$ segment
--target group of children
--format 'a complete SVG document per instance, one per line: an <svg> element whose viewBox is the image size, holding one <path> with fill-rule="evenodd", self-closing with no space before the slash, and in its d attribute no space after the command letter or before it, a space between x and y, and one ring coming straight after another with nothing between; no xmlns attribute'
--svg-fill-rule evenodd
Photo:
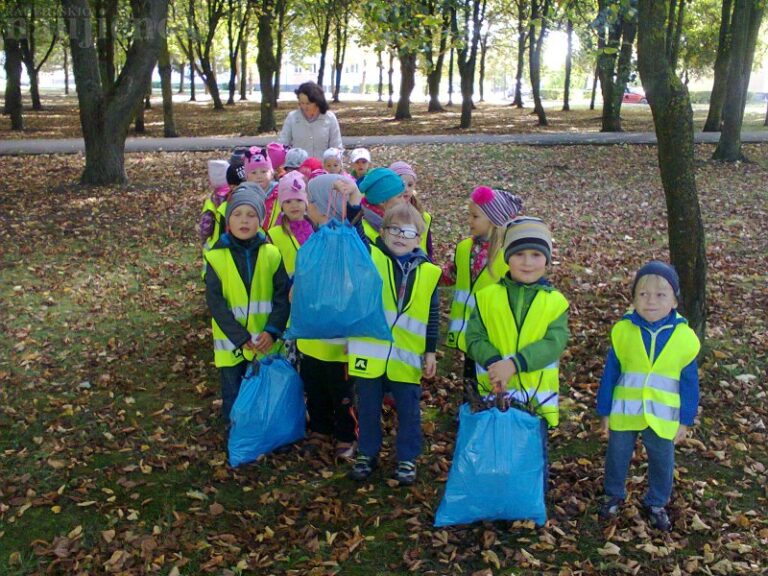
<svg viewBox="0 0 768 576"><path fill-rule="evenodd" d="M214 357L221 374L223 417L226 423L248 361L276 350L290 315L290 286L300 248L330 217L353 222L382 280L382 302L393 339L297 340L299 368L306 392L309 435L302 449L313 452L327 449L332 442L336 459L354 462L348 476L362 482L376 470L382 441L381 415L384 398L393 398L398 418L395 477L400 485L412 485L416 478L416 461L422 450L420 409L421 379L435 376L439 317L438 286L451 287L453 296L445 345L465 353L464 376L480 394L507 395L531 407L548 427L558 426L559 360L567 345L569 302L546 278L553 248L551 231L541 219L522 215L522 200L508 191L480 185L470 194L468 208L469 236L457 244L453 260L440 268L432 262L431 216L420 204L415 193L416 171L404 161L374 169L368 149L352 150L350 173L344 171L343 150L329 148L320 159L308 158L305 151L272 146L237 150L229 162L211 161L208 169L213 192L204 207L200 228L205 262L206 298L213 317ZM597 410L608 438L605 472L605 498L598 511L601 518L616 516L626 496L625 482L638 434L642 435L649 462L649 488L643 503L651 524L664 531L672 527L665 508L671 496L675 445L693 423L698 408L697 337L676 310L680 298L678 277L672 266L654 260L638 270L632 288L633 308L611 330L611 346L597 396Z"/></svg>

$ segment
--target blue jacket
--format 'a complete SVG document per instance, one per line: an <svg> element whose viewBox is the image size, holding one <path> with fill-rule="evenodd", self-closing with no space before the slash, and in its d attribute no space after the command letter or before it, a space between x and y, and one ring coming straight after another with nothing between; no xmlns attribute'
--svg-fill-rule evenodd
<svg viewBox="0 0 768 576"><path fill-rule="evenodd" d="M692 426L698 410L699 392L698 367L695 359L681 371L679 390L681 404L680 409L680 424L687 426ZM635 311L625 314L622 319L629 319L632 323L641 328L641 332L647 355L650 353L651 333L666 325L670 325L669 329L662 330L656 337L656 356L651 361L655 360L667 344L675 326L681 323L688 323L683 317L676 318L676 313L673 309L670 315L654 323L650 323L645 320ZM610 416L614 389L621 374L621 366L612 347L608 352L603 373L597 394L597 411L599 416Z"/></svg>

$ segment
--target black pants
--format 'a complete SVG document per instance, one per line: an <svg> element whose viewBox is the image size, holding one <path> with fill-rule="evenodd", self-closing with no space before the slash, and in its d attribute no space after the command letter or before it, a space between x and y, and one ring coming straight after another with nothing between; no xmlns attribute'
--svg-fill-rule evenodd
<svg viewBox="0 0 768 576"><path fill-rule="evenodd" d="M309 429L313 432L332 436L340 442L351 442L357 439L357 424L354 412L354 391L352 382L347 375L345 362L329 362L320 360L304 354L301 359L300 373L303 381L307 398L307 409L309 416Z"/></svg>

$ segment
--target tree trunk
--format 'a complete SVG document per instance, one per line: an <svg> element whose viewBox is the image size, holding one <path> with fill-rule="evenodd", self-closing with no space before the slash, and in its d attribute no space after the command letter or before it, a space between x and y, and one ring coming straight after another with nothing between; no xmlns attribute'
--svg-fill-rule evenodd
<svg viewBox="0 0 768 576"><path fill-rule="evenodd" d="M598 69L598 65L596 63L593 75L593 81L591 95L590 105L589 109L594 111L595 107L596 92L599 75Z"/></svg>
<svg viewBox="0 0 768 576"><path fill-rule="evenodd" d="M180 81L178 90L177 94L184 94L184 85L186 66L185 62L181 62L179 65L179 73Z"/></svg>
<svg viewBox="0 0 768 576"><path fill-rule="evenodd" d="M146 29L155 32L142 34L140 30L136 30L120 74L108 97L101 78L97 53L92 42L93 35L90 8L87 0L63 0L63 15L69 23L70 46L77 89L82 130L85 143L86 161L81 181L86 184L106 185L125 182L124 155L125 138L134 112L139 109L160 50L160 39L165 33L164 25L167 18L168 1L144 2L132 2L133 17L147 23Z"/></svg>
<svg viewBox="0 0 768 576"><path fill-rule="evenodd" d="M323 87L324 76L326 61L326 54L330 39L330 27L331 21L330 14L327 14L324 28L320 43L320 62L318 71L317 84L321 87Z"/></svg>
<svg viewBox="0 0 768 576"><path fill-rule="evenodd" d="M538 27L540 28L538 35L536 31L537 26L533 23L529 28L529 72L534 102L534 113L538 116L538 126L547 126L548 124L546 113L543 107L540 94L540 71L541 53L546 30L549 7L549 0L543 0L543 4L539 4L537 0L533 0L531 8L531 17L532 21L539 21Z"/></svg>
<svg viewBox="0 0 768 576"><path fill-rule="evenodd" d="M713 155L713 159L729 162L740 161L746 159L742 153L740 136L753 57L764 8L755 4L752 0L735 0L734 10L731 28L731 54L729 69L727 92L722 114L722 128L718 144Z"/></svg>
<svg viewBox="0 0 768 576"><path fill-rule="evenodd" d="M601 132L622 132L620 115L624 92L629 79L632 50L636 33L636 18L632 15L625 13L620 13L607 18L615 18L605 23L609 30L601 30L598 39L598 45L600 49L598 60L598 70L603 101ZM605 0L601 0L599 4L601 13L607 12L609 7Z"/></svg>
<svg viewBox="0 0 768 576"><path fill-rule="evenodd" d="M168 138L177 137L178 134L176 130L173 109L172 70L172 66L167 41L167 37L163 37L160 42L160 52L158 60L158 67L161 80L161 86L163 110L164 137Z"/></svg>
<svg viewBox="0 0 768 576"><path fill-rule="evenodd" d="M278 25L276 37L277 43L275 61L276 59L275 68L274 83L273 87L275 103L275 110L279 107L281 73L284 45L284 33L285 19L288 3L286 2L281 2L278 8Z"/></svg>
<svg viewBox="0 0 768 576"><path fill-rule="evenodd" d="M484 91L485 69L486 58L488 46L488 33L483 35L483 39L480 45L480 58L479 81L478 88L479 86L479 101L484 103Z"/></svg>
<svg viewBox="0 0 768 576"><path fill-rule="evenodd" d="M768 105L767 103L766 109L766 113L764 122L764 126L768 126ZM765 100L768 102L768 99Z"/></svg>
<svg viewBox="0 0 768 576"><path fill-rule="evenodd" d="M192 102L196 101L195 73L194 56L192 53L190 53L189 66L190 93L190 101Z"/></svg>
<svg viewBox="0 0 768 576"><path fill-rule="evenodd" d="M723 105L725 101L728 85L728 73L730 58L730 47L731 43L730 30L733 8L733 0L723 0L717 52L714 68L714 79L709 104L708 114L703 128L703 132L720 132Z"/></svg>
<svg viewBox="0 0 768 576"><path fill-rule="evenodd" d="M562 111L569 111L570 107L569 103L570 97L571 72L572 70L572 48L573 26L573 21L569 18L566 25L567 35L567 49L565 65L565 72L564 89L563 104Z"/></svg>
<svg viewBox="0 0 768 576"><path fill-rule="evenodd" d="M64 70L65 86L64 91L65 95L69 95L69 51L65 41L63 44L63 64Z"/></svg>
<svg viewBox="0 0 768 576"><path fill-rule="evenodd" d="M378 78L378 102L383 102L383 74L384 68L381 49L377 49L376 53L377 55L377 66L379 71Z"/></svg>
<svg viewBox="0 0 768 576"><path fill-rule="evenodd" d="M216 110L223 110L224 106L221 98L215 71L213 69L212 62L209 56L203 56L201 59L201 67L204 82L213 101L215 111Z"/></svg>
<svg viewBox="0 0 768 576"><path fill-rule="evenodd" d="M267 6L258 14L258 21L257 42L258 46L257 63L258 68L261 94L259 133L276 131L276 122L274 108L274 94L273 75L275 71L275 59L273 51L273 39L271 27L272 21L272 5L269 1Z"/></svg>
<svg viewBox="0 0 768 576"><path fill-rule="evenodd" d="M248 70L247 61L247 47L248 49L247 33L243 37L240 53L240 82L239 89L240 95L239 97L240 101L247 101L247 68Z"/></svg>
<svg viewBox="0 0 768 576"><path fill-rule="evenodd" d="M113 87L116 77L115 60L115 30L116 26L115 21L117 17L118 7L118 0L99 0L96 4L96 10L98 18L98 37L96 43L97 48L102 86L107 87Z"/></svg>
<svg viewBox="0 0 768 576"><path fill-rule="evenodd" d="M393 97L394 89L393 85L394 61L395 55L393 51L390 50L389 55L388 81L388 95L389 95L387 107L392 109L393 105Z"/></svg>
<svg viewBox="0 0 768 576"><path fill-rule="evenodd" d="M452 106L453 102L452 98L454 90L453 85L454 63L454 59L455 49L452 47L450 51L449 61L448 96L448 101L447 106Z"/></svg>
<svg viewBox="0 0 768 576"><path fill-rule="evenodd" d="M638 65L643 86L652 110L658 144L659 167L666 200L670 257L680 276L682 293L681 309L703 342L706 326L706 266L705 239L695 179L693 126L693 114L687 89L673 72L665 50L665 34L666 4L664 0L639 0L639 20Z"/></svg>
<svg viewBox="0 0 768 576"><path fill-rule="evenodd" d="M410 106L410 96L415 85L416 59L416 54L413 52L408 52L402 49L399 52L399 56L401 72L401 81L399 98L394 119L397 120L411 119Z"/></svg>
<svg viewBox="0 0 768 576"><path fill-rule="evenodd" d="M528 4L522 0L517 0L518 14L518 35L517 58L517 65L515 81L515 93L512 105L520 109L524 108L524 104L522 94L522 79L524 68L524 61L526 42L528 36L525 24L526 20L526 9Z"/></svg>
<svg viewBox="0 0 768 576"><path fill-rule="evenodd" d="M22 54L19 40L15 36L13 31L7 31L4 36L6 81L5 92L5 113L10 115L11 121L11 129L14 131L23 131L23 125L21 82L22 60Z"/></svg>
<svg viewBox="0 0 768 576"><path fill-rule="evenodd" d="M139 105L135 114L135 121L134 132L137 134L143 134L146 132L145 125L144 116L144 112L145 108L141 105Z"/></svg>

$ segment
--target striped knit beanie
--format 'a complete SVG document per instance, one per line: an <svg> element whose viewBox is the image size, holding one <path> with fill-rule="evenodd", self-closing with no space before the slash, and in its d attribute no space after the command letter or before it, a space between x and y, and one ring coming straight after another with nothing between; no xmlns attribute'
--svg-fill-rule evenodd
<svg viewBox="0 0 768 576"><path fill-rule="evenodd" d="M471 196L471 201L477 205L495 226L505 226L515 219L522 210L523 206L522 200L517 196L508 191L500 189L495 189L485 186L476 187Z"/></svg>
<svg viewBox="0 0 768 576"><path fill-rule="evenodd" d="M519 217L510 222L506 230L503 244L505 261L508 261L511 256L518 252L529 249L536 250L543 253L546 256L547 264L551 264L552 239L551 232L547 226L542 220L532 217Z"/></svg>

